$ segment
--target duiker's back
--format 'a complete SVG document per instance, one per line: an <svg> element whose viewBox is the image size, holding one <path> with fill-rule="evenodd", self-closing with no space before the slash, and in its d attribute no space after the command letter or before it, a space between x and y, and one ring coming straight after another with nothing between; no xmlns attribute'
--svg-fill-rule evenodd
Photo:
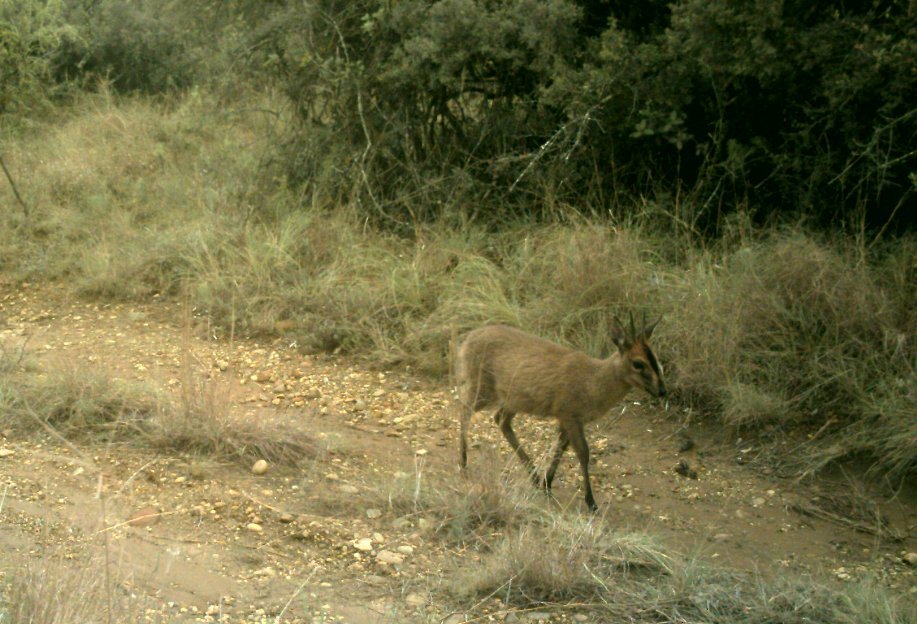
<svg viewBox="0 0 917 624"><path fill-rule="evenodd" d="M457 368L460 397L463 403L478 409L496 405L514 411L540 416L551 416L556 409L556 401L576 385L576 369L594 366L597 361L581 353L509 326L494 325L477 329L467 335L458 352Z"/></svg>

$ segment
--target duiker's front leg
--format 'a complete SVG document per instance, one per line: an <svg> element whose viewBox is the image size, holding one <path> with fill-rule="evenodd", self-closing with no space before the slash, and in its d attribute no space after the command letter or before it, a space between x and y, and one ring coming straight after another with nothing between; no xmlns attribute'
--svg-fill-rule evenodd
<svg viewBox="0 0 917 624"><path fill-rule="evenodd" d="M584 482L583 485L585 492L585 501L590 510L594 513L598 508L593 496L589 474L589 451L587 442L584 433L583 422L579 418L561 423L580 462Z"/></svg>

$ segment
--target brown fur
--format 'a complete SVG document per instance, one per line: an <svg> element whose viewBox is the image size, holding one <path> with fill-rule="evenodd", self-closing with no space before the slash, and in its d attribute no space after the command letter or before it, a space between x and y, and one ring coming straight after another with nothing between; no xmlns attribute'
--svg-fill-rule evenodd
<svg viewBox="0 0 917 624"><path fill-rule="evenodd" d="M587 503L592 510L596 509L588 474L589 449L583 431L584 425L603 416L634 387L642 387L655 396L663 396L666 392L660 372L654 365L648 340L656 323L636 334L632 324L629 335L618 322L614 338L619 350L606 359L598 359L511 327L502 325L486 326L468 333L459 348L455 362L459 397L462 406L460 452L462 469L467 465L467 429L474 412L489 407L496 407L495 421L518 456L530 471L535 482L549 490L559 461L568 445L573 447L581 463ZM542 480L536 473L533 464L519 443L512 428L512 419L518 412L538 417L555 419L558 424L558 439L550 467Z"/></svg>

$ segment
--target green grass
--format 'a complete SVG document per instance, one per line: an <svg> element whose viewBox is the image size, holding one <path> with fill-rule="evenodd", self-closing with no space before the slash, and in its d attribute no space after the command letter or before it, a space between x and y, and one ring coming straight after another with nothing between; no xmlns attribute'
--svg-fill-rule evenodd
<svg viewBox="0 0 917 624"><path fill-rule="evenodd" d="M634 205L625 224L569 216L557 224L510 223L497 233L470 223L417 226L411 238L397 237L369 227L352 207L330 205L318 192L304 201L271 166L288 120L270 94L243 96L231 103L204 92L194 91L166 105L102 95L84 97L75 107L0 145L33 215L7 210L0 218L0 270L9 279L65 281L84 297L141 300L156 294L186 297L219 326L252 335L281 335L308 350L343 350L386 365L405 364L427 374L445 375L450 337L485 322L509 322L600 356L612 348L608 323L615 314L666 314L654 337L675 400L714 417L729 431L779 441L787 432L821 432L786 459L797 472L811 471L844 457L861 456L872 460L875 472L902 479L917 468L917 420L908 417L917 381L912 329L915 325L915 240L912 235L871 249L856 241L814 234L801 227L760 230L741 224L714 243L675 238L657 227L665 208ZM15 205L7 185L0 185L0 202Z"/></svg>

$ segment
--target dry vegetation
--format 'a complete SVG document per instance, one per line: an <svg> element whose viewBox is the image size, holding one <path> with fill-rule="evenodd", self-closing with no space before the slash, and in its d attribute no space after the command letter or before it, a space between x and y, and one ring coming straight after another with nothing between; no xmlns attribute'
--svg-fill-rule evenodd
<svg viewBox="0 0 917 624"><path fill-rule="evenodd" d="M0 352L0 430L42 430L60 440L99 444L130 443L167 452L249 463L262 458L275 463L294 465L302 460L315 457L319 448L309 436L295 430L273 431L264 426L233 417L222 389L214 382L188 372L178 399L166 396L157 389L143 384L111 378L108 374L67 365L37 368Z"/></svg>
<svg viewBox="0 0 917 624"><path fill-rule="evenodd" d="M267 138L282 130L276 119L259 111L272 101L255 99L259 112L214 112L215 99L195 91L170 108L103 95L85 97L64 121L52 121L4 149L34 214L6 213L0 223L6 244L0 252L0 266L17 279L67 280L84 296L125 299L183 294L224 328L234 326L249 334L284 334L309 349L352 351L387 364L403 362L435 375L446 373L446 354L451 335L493 320L511 323L600 355L610 348L609 318L625 309L665 314L656 339L677 399L714 416L734 431L821 431L817 439L792 454L793 470L812 471L840 457L863 456L873 461L877 472L897 479L912 473L917 459L915 420L907 417L915 388L914 349L909 333L914 324L914 241L910 236L883 246L813 235L800 228L757 231L740 219L716 245L672 240L651 227L638 213L616 226L569 216L563 224L535 226L521 223L494 235L470 222L460 230L445 225L419 226L410 240L370 230L350 210L319 205L295 208L299 200L257 162L270 160Z"/></svg>
<svg viewBox="0 0 917 624"><path fill-rule="evenodd" d="M258 166L272 155L264 139L282 131L282 121L255 110L274 107L269 95L231 106L195 90L170 106L102 94L82 97L70 111L0 143L1 150L31 208L30 214L6 210L0 217L0 266L6 279L68 283L83 297L144 300L156 296L185 296L228 335L231 327L249 334L283 334L308 349L352 351L380 362L409 364L426 373L444 375L450 336L484 322L508 322L598 354L610 349L609 320L623 309L665 313L655 341L677 399L745 435L763 430L779 445L792 430L818 433L782 458L795 473L812 472L837 459L864 455L877 472L899 480L913 475L917 459L917 421L910 415L914 404L915 249L912 237L884 246L816 236L801 228L758 231L739 223L716 245L669 239L639 215L613 225L572 216L552 225L517 224L495 234L479 227L418 226L412 238L399 238L369 228L345 207L306 206L271 169ZM439 518L442 539L469 546L475 557L457 562L450 599L467 604L496 593L516 608L589 604L599 617L651 622L913 622L913 609L873 586L824 587L809 578L777 582L716 571L666 550L647 536L614 533L575 512L551 510L524 495L496 468L482 484L431 483L419 473L380 490L380 499L401 513L421 509ZM283 437L232 421L205 380L190 380L180 401L166 401L153 390L73 369L37 370L7 352L0 363L1 427L40 427L72 440L138 443L173 452L284 461L315 452L309 439ZM80 576L59 582L52 563L13 583L0 623L90 621L96 616L53 609L77 608L73 595L87 593ZM14 205L9 188L0 184L0 201Z"/></svg>

